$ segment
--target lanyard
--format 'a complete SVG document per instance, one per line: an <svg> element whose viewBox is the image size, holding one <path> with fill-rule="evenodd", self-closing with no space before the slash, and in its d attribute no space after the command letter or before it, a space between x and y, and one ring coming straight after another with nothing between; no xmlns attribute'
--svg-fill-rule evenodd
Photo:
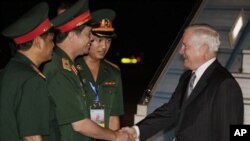
<svg viewBox="0 0 250 141"><path fill-rule="evenodd" d="M89 82L90 85L92 90L93 90L93 91L95 95L95 101L98 102L99 100L99 96L98 91L99 87L95 87L92 82Z"/></svg>

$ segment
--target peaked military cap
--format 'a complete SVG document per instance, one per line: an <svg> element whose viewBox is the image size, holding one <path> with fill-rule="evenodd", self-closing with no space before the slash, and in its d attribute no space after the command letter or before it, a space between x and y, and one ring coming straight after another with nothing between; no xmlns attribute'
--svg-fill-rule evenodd
<svg viewBox="0 0 250 141"><path fill-rule="evenodd" d="M104 37L111 38L116 37L115 29L113 27L112 23L115 18L116 14L112 9L101 9L96 11L91 14L93 19L99 23L98 25L93 27L92 30L92 34L93 34L99 37Z"/></svg>
<svg viewBox="0 0 250 141"><path fill-rule="evenodd" d="M47 31L47 30L51 28L52 24L48 18L48 14L49 8L48 4L45 2L41 2L35 6L27 12L19 19L14 23L9 26L5 29L3 30L2 34L7 37L13 38L16 44L21 44L29 41L33 39Z"/></svg>
<svg viewBox="0 0 250 141"><path fill-rule="evenodd" d="M78 0L77 2L60 14L53 19L52 18L52 22L55 28L59 30L61 32L66 32L71 30L81 25L90 25L95 24L97 23L91 20L90 12L88 6L88 0Z"/></svg>

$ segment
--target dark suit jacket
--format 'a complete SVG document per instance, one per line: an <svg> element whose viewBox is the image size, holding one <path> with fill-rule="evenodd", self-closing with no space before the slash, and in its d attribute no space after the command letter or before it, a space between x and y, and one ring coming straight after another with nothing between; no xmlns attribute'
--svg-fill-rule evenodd
<svg viewBox="0 0 250 141"><path fill-rule="evenodd" d="M176 141L229 141L229 125L234 124L243 124L243 99L241 90L237 82L227 70L219 64L217 60L210 65L201 77L188 99L186 99L186 91L187 85L191 75L191 71L186 71L180 78L179 83L169 102L163 105L157 109L143 120L137 124L140 130L140 141L144 141L159 131L164 129L169 130L175 127L176 131Z"/></svg>

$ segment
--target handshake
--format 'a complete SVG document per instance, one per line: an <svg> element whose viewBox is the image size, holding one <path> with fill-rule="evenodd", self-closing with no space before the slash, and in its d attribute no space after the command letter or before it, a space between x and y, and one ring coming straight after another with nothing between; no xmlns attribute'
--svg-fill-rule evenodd
<svg viewBox="0 0 250 141"><path fill-rule="evenodd" d="M119 130L115 132L116 137L114 141L139 141L136 131L137 130L133 127L124 127Z"/></svg>

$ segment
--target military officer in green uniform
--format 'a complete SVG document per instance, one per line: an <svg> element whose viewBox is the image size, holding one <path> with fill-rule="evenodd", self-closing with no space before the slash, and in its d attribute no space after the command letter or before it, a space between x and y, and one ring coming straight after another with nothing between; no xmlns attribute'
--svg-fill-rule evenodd
<svg viewBox="0 0 250 141"><path fill-rule="evenodd" d="M77 68L82 77L82 81L84 82L84 88L86 91L87 106L91 119L103 127L113 129L111 130L116 130L120 129L120 123L119 116L124 114L123 104L123 100L122 85L121 76L119 67L108 61L104 59L105 56L111 46L112 38L116 37L113 26L112 27L112 22L115 17L115 12L110 9L103 9L96 13L94 11L92 16L99 19L95 19L100 23L92 28L92 43L88 55L84 55L83 57L79 57L76 61L78 65L77 64ZM100 13L103 15L96 15Z"/></svg>
<svg viewBox="0 0 250 141"><path fill-rule="evenodd" d="M86 100L86 94L83 88L84 84L75 66L75 62L74 61L77 56L87 53L89 49L90 45L90 33L92 21L88 7L88 0L79 0L74 4L63 12L55 17L52 22L58 33L55 38L56 40L56 47L53 56L52 61L45 65L44 70L45 75L48 77L48 81L47 85L51 96L54 100L56 105L56 114L58 121L61 133L61 141L87 141L93 138L109 140L115 140L119 141L128 140L128 134L121 133L98 126L96 123L89 119L90 115L89 114L87 105Z"/></svg>
<svg viewBox="0 0 250 141"><path fill-rule="evenodd" d="M59 129L56 122L53 101L50 99L48 90L46 86L46 77L40 72L38 68L42 63L51 59L52 50L54 46L53 39L54 34L51 31L51 23L48 17L48 6L46 2L41 2L31 9L18 20L3 31L2 34L13 39L16 45L17 52L7 65L1 74L0 85L0 141L60 141Z"/></svg>

